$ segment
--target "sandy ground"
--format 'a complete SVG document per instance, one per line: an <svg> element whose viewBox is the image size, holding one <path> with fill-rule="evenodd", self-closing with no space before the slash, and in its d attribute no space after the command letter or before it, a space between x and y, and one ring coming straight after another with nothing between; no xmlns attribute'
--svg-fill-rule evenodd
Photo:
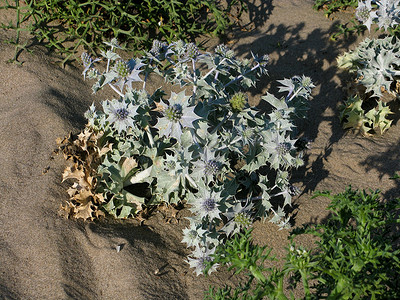
<svg viewBox="0 0 400 300"><path fill-rule="evenodd" d="M221 271L207 278L195 275L184 260L189 252L181 242L181 230L188 224L184 219L178 224L167 224L163 213L157 213L141 226L135 221L118 221L86 222L62 219L58 212L60 204L67 198L64 185L60 183L64 165L62 159L49 160L57 137L62 137L72 130L76 132L83 128L85 121L83 115L92 102L104 99L104 95L91 95L91 82L83 81L80 66L68 66L64 69L57 65L54 58L35 45L33 56L23 51L20 58L24 65L9 64L5 61L12 57L13 47L2 42L14 33L0 29L0 167L0 299L202 299L204 292L210 284L237 283L230 273ZM346 76L336 69L336 56L357 44L357 36L333 42L329 41L335 22L324 17L323 13L312 10L313 0L288 0L270 1L250 0L248 17L254 27L253 31L235 31L229 34L227 41L232 49L242 57L249 56L250 50L259 54L269 54L271 58L269 75L262 78L252 95L255 100L268 90L276 91L276 80L298 74L310 76L316 84L308 120L299 126L300 134L314 141L306 157L306 165L293 174L292 181L304 191L293 203L294 225L321 221L326 215L327 199L310 199L315 190L330 190L336 193L341 192L350 184L359 189L380 189L386 198L398 197L400 193L399 183L388 179L400 169L400 131L397 123L382 137L364 138L342 130L339 121L337 108L345 94ZM288 233L271 224L257 222L254 231L256 241L273 247L278 258L284 256ZM216 38L207 42L209 48L219 43ZM313 242L304 237L300 242L310 246ZM4 11L0 11L0 22L6 18ZM188 214L185 210L179 213L180 218ZM49 171L43 175L43 170L49 166ZM121 251L116 252L116 246L121 246ZM159 268L159 275L153 274Z"/></svg>

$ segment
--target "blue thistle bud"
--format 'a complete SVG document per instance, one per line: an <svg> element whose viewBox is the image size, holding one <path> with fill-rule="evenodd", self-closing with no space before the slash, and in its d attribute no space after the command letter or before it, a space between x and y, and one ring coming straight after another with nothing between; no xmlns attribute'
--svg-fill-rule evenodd
<svg viewBox="0 0 400 300"><path fill-rule="evenodd" d="M279 155L283 155L287 154L290 150L291 149L291 145L288 143L279 143L276 148L276 152L277 151Z"/></svg>
<svg viewBox="0 0 400 300"><path fill-rule="evenodd" d="M129 115L129 111L124 108L120 108L116 110L116 115L118 120L125 120L128 116Z"/></svg>
<svg viewBox="0 0 400 300"><path fill-rule="evenodd" d="M161 50L163 50L163 48L167 46L167 44L158 40L154 40L150 52L152 54L155 56L157 56L159 55Z"/></svg>
<svg viewBox="0 0 400 300"><path fill-rule="evenodd" d="M170 106L165 110L165 114L168 120L169 119L171 121L177 122L182 118L183 114L183 107L179 104L175 104L171 106Z"/></svg>
<svg viewBox="0 0 400 300"><path fill-rule="evenodd" d="M219 172L222 166L222 164L221 163L214 160L207 160L209 161L205 162L204 171L206 175L217 175Z"/></svg>
<svg viewBox="0 0 400 300"><path fill-rule="evenodd" d="M185 57L193 59L196 59L199 54L199 50L197 46L193 43L190 43L186 45L186 50Z"/></svg>
<svg viewBox="0 0 400 300"><path fill-rule="evenodd" d="M202 208L208 213L208 212L212 212L217 207L217 203L216 203L215 199L211 198L207 198L203 200L202 204Z"/></svg>

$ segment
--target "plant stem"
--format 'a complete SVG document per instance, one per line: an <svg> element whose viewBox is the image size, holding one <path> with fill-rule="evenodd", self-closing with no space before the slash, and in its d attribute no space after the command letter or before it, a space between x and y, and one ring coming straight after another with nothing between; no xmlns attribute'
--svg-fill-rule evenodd
<svg viewBox="0 0 400 300"><path fill-rule="evenodd" d="M252 68L244 73L233 79L224 86L224 88L225 88L231 84L243 78L243 77L251 72L252 72L258 68L259 68L260 64L258 62L257 65Z"/></svg>
<svg viewBox="0 0 400 300"><path fill-rule="evenodd" d="M249 270L256 279L262 283L264 283L266 282L266 278L265 277L260 270L256 265L251 265L249 268Z"/></svg>
<svg viewBox="0 0 400 300"><path fill-rule="evenodd" d="M310 300L311 299L311 295L308 283L307 274L308 273L303 270L300 270L300 273L302 278L303 288L304 286L305 298L306 300Z"/></svg>
<svg viewBox="0 0 400 300"><path fill-rule="evenodd" d="M211 73L217 70L217 66L215 67L208 72L208 73L204 75L201 79L202 80L206 79ZM218 65L222 64L226 59L227 58L223 58L223 59Z"/></svg>
<svg viewBox="0 0 400 300"><path fill-rule="evenodd" d="M145 129L149 139L150 145L152 147L154 147L154 141L153 137L149 128L149 126L145 126L147 127Z"/></svg>
<svg viewBox="0 0 400 300"><path fill-rule="evenodd" d="M108 83L111 88L118 94L122 97L124 97L124 94L117 90L117 88L110 83Z"/></svg>

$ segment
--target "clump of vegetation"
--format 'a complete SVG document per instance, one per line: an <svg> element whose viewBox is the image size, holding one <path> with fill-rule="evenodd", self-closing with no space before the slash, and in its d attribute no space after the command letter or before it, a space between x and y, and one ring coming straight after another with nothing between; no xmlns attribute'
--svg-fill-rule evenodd
<svg viewBox="0 0 400 300"><path fill-rule="evenodd" d="M63 0L41 1L32 0L22 1L17 0L13 1L5 0L5 5L0 7L0 9L16 9L16 23L2 24L3 28L11 28L17 30L16 52L27 45L19 45L19 34L21 30L27 30L40 41L44 42L47 47L54 49L66 56L64 63L76 53L79 46L83 46L90 52L104 49L103 42L115 38L125 42L130 49L135 51L148 49L153 39L163 40L168 42L179 39L190 41L201 35L218 35L223 33L247 8L243 0L228 1L226 5L217 0L175 0L171 1L157 0L124 0L120 1L106 0L90 0L86 1L76 0Z"/></svg>
<svg viewBox="0 0 400 300"><path fill-rule="evenodd" d="M328 17L329 16L333 13L339 11L344 10L350 7L355 8L356 8L358 4L358 0L316 0L314 5L313 8L319 10L319 9L323 9L325 11L325 15Z"/></svg>
<svg viewBox="0 0 400 300"><path fill-rule="evenodd" d="M375 39L365 39L357 48L338 57L338 66L349 71L355 75L353 87L349 89L350 93L348 100L340 108L341 112L340 117L343 124L344 128L354 128L364 135L368 136L374 133L382 134L391 126L392 120L389 116L396 113L389 108L396 101L400 101L400 42L397 38L389 36L385 38Z"/></svg>
<svg viewBox="0 0 400 300"><path fill-rule="evenodd" d="M188 260L198 275L204 270L204 261L209 259L216 246L243 229L249 227L256 219L265 218L285 229L289 226L289 218L285 212L285 207L291 204L292 196L298 191L290 183L291 170L303 164L303 153L307 144L297 142L294 123L297 118L304 118L314 85L309 77L297 76L279 81L281 98L268 93L260 99L270 105L270 111L264 112L248 104L248 90L262 74L267 74L268 55L258 56L253 54L251 59L238 59L228 47L222 44L216 47L213 53L200 51L196 44L179 41L168 44L155 39L151 49L139 58L125 60L116 52L120 47L115 39L106 44L111 48L101 54L106 61L105 70L101 71L101 63L85 52L82 56L85 78L94 80L93 92L108 86L115 91L117 98L103 101L99 110L93 104L85 115L88 121L86 128L76 136L59 139L60 150L69 163L63 174L63 180L73 181L68 191L70 198L63 208L69 218L94 219L104 214L118 218L141 217L146 210L161 205L175 206L186 204L192 213L189 227L184 230L182 241L193 251ZM167 96L162 87L153 90L146 84L157 75L165 80L164 86L169 86L173 91Z"/></svg>
<svg viewBox="0 0 400 300"><path fill-rule="evenodd" d="M379 199L379 191L372 192L358 191L348 188L345 192L337 195L332 195L328 192L318 193L314 197L323 196L331 199L331 203L328 208L331 214L325 223L317 225L309 225L297 228L291 232L291 243L288 248L286 260L282 269L274 267L266 268L263 263L268 260L274 260L268 247L254 244L249 230L242 233L223 245L219 245L213 255L213 260L207 263L209 267L219 263L238 273L248 272L248 280L245 284L233 289L229 287L219 288L211 287L206 294L205 299L264 299L294 299L294 295L285 294L284 285L284 279L290 279L294 286L300 282L306 299L398 299L400 295L400 285L398 279L400 272L399 230L394 229L394 225L399 224L398 214L400 207L400 199L384 202ZM304 234L310 234L318 238L313 250L295 246L292 238Z"/></svg>

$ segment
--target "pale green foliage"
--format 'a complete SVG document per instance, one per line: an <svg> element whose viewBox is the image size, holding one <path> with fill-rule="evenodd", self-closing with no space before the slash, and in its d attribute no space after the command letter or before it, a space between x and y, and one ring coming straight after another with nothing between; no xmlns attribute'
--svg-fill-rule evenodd
<svg viewBox="0 0 400 300"><path fill-rule="evenodd" d="M362 107L363 101L358 95L348 98L343 105L339 108L341 112L340 114L340 118L343 123L343 129L352 128L360 132L362 135L367 136L371 135L370 132L372 130L377 133L382 134L391 126L392 120L387 119L388 115L392 114L388 106L384 106L382 102L379 102L377 107L373 108L366 112Z"/></svg>
<svg viewBox="0 0 400 300"><path fill-rule="evenodd" d="M355 73L357 77L358 83L366 87L366 93L372 91L374 96L381 97L383 89L390 92L392 83L400 78L400 41L394 37L387 37L379 39L371 39L367 38L359 44L355 50L345 53L338 58L338 67L347 69L351 72Z"/></svg>
<svg viewBox="0 0 400 300"><path fill-rule="evenodd" d="M364 134L369 135L371 130L381 134L389 128L391 124L391 120L387 119L388 115L392 114L388 106L387 101L382 100L383 97L390 98L390 101L400 98L398 85L400 77L400 41L394 37L387 37L379 39L366 39L354 50L343 54L337 59L339 67L346 69L355 74L356 84L362 88L357 88L356 92L352 94L341 109L341 118L344 123L344 128L354 128L358 129ZM375 103L373 108L366 111L361 106L363 102Z"/></svg>
<svg viewBox="0 0 400 300"><path fill-rule="evenodd" d="M104 195L103 209L114 216L123 218L136 215L143 207L165 203L169 205L183 202L189 205L192 212L190 230L184 230L184 242L194 249L189 261L199 275L204 267L204 260L224 238L248 226L257 218L269 217L271 221L284 228L288 227L288 219L284 211L285 206L291 204L292 190L289 180L291 168L302 165L302 153L295 146L293 118L305 116L306 103L314 86L309 77L297 76L281 81L281 92L287 92L286 97L278 98L270 94L262 98L271 104L272 110L268 115L248 105L246 90L254 85L257 77L266 73L268 56L258 57L252 54L252 59L239 60L225 45L218 46L214 53L202 53L193 43L187 44L181 41L169 44L154 41L152 49L144 56L122 63L119 55L114 50L119 47L115 39L109 45L111 49L101 54L107 61L106 71L100 72L94 65L96 61L84 54L85 69L84 75L97 80L93 87L94 92L108 85L120 96L117 110L110 110L108 101L103 101L103 109L96 111L92 105L87 113L89 130L103 133L100 147L110 147L97 169L99 176L97 190ZM157 74L164 78L167 85L180 87L180 92L167 96L161 89L148 93L145 86L148 79ZM122 118L129 115L129 126L115 124ZM270 201L275 198L279 206L272 206ZM133 113L120 109L129 107ZM145 190L140 193L133 192L139 188ZM237 198L239 192L242 196Z"/></svg>

